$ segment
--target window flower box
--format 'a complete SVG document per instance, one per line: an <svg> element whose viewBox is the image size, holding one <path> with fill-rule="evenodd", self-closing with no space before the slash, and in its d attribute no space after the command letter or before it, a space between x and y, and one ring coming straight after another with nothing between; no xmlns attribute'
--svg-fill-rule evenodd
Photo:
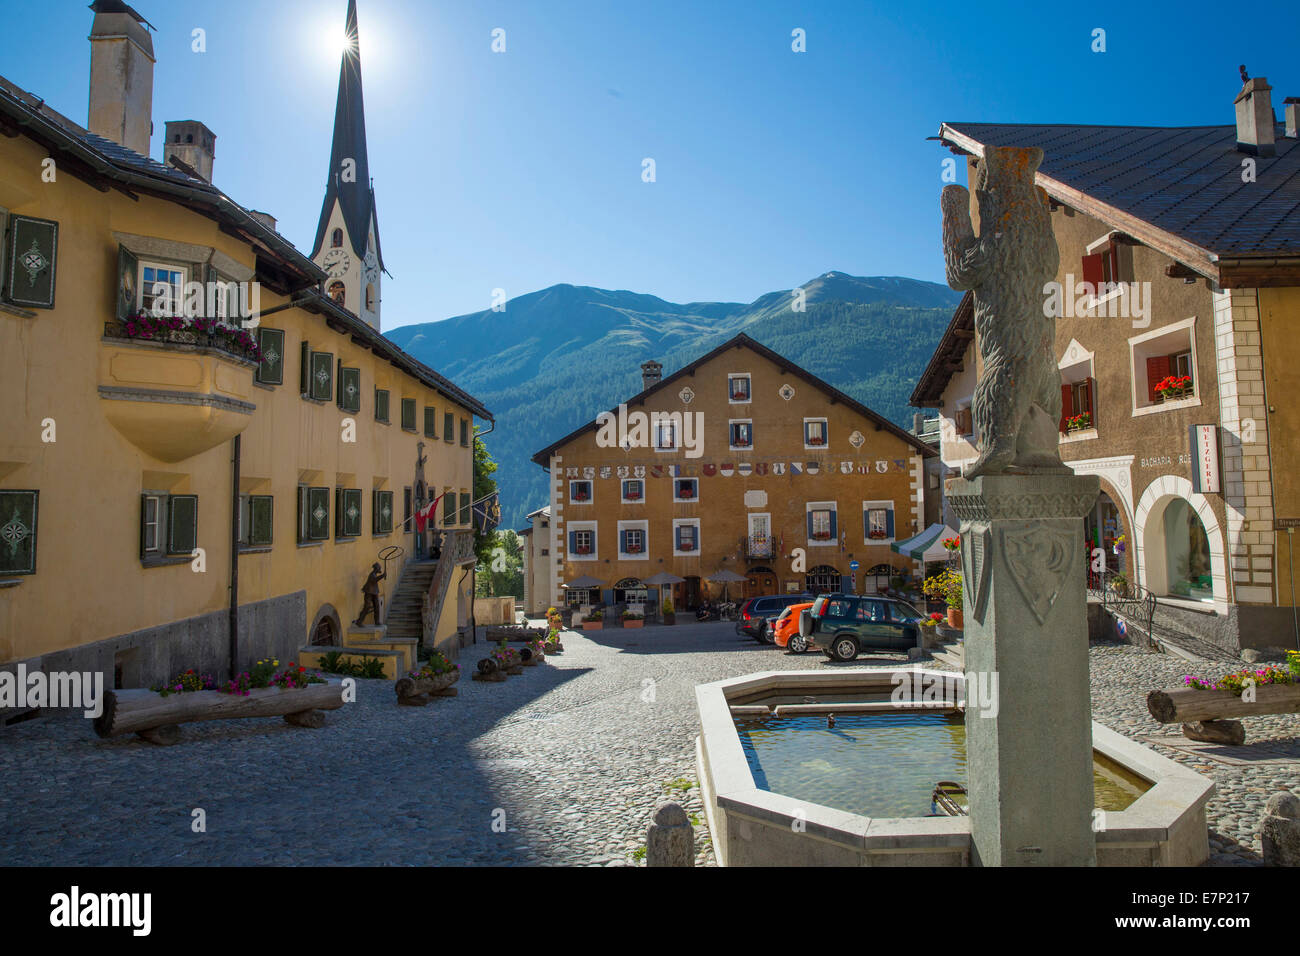
<svg viewBox="0 0 1300 956"><path fill-rule="evenodd" d="M751 442L743 439L737 439L732 442L732 447L739 448L747 448L751 446Z"/></svg>
<svg viewBox="0 0 1300 956"><path fill-rule="evenodd" d="M695 546L692 542L687 541L679 544L678 550L683 551L693 551Z"/></svg>
<svg viewBox="0 0 1300 956"><path fill-rule="evenodd" d="M575 553L579 555L590 555L592 550L590 546L577 546L575 549Z"/></svg>
<svg viewBox="0 0 1300 956"><path fill-rule="evenodd" d="M628 545L624 553L633 554L638 554L642 552L642 547L639 545Z"/></svg>
<svg viewBox="0 0 1300 956"><path fill-rule="evenodd" d="M589 495L585 493L577 492L572 495L572 500L576 502L581 502L589 500Z"/></svg>
<svg viewBox="0 0 1300 956"><path fill-rule="evenodd" d="M1191 376L1179 376L1169 375L1155 384L1155 390L1158 402L1169 401L1189 397L1193 394L1193 382Z"/></svg>
<svg viewBox="0 0 1300 956"><path fill-rule="evenodd" d="M1066 429L1067 433L1079 431L1088 429L1092 427L1091 413L1084 412L1077 415L1066 418Z"/></svg>
<svg viewBox="0 0 1300 956"><path fill-rule="evenodd" d="M831 536L830 532L822 531L812 533L812 539L820 541L831 540Z"/></svg>
<svg viewBox="0 0 1300 956"><path fill-rule="evenodd" d="M625 500L632 501L640 500L642 495L638 492L627 492L624 496Z"/></svg>
<svg viewBox="0 0 1300 956"><path fill-rule="evenodd" d="M810 446L824 446L826 443L825 439L821 437L811 437L807 439L806 444Z"/></svg>
<svg viewBox="0 0 1300 956"><path fill-rule="evenodd" d="M694 499L694 491L688 488L679 491L678 496L681 499Z"/></svg>
<svg viewBox="0 0 1300 956"><path fill-rule="evenodd" d="M869 531L869 538L872 539L879 540L887 538L887 531L877 529Z"/></svg>

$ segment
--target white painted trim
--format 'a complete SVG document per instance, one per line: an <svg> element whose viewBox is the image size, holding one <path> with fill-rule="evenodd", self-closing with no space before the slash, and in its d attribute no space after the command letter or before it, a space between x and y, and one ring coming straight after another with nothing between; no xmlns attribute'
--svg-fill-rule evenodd
<svg viewBox="0 0 1300 956"><path fill-rule="evenodd" d="M691 518L673 518L672 523L672 544L674 557L699 557L702 551L702 538L701 523L698 517ZM677 534L677 528L687 526L695 527L696 533L696 549L692 551L680 551L677 546L678 539Z"/></svg>
<svg viewBox="0 0 1300 956"><path fill-rule="evenodd" d="M618 541L618 560L623 561L649 561L649 546L648 519L638 519L636 520L621 520L617 521ZM633 530L641 531L644 543L643 550L637 553L626 552L622 551L623 532Z"/></svg>
<svg viewBox="0 0 1300 956"><path fill-rule="evenodd" d="M753 388L752 374L747 372L737 372L735 373L727 373L727 392L729 404L752 404ZM744 378L749 380L748 397L744 399L732 399L731 380L736 378Z"/></svg>
<svg viewBox="0 0 1300 956"><path fill-rule="evenodd" d="M1198 358L1195 329L1196 317L1191 317L1128 338L1130 364L1131 407L1132 417L1154 413L1172 408L1187 407L1200 404L1201 380ZM1187 331L1191 357L1193 394L1191 398L1161 403L1139 404L1139 394L1135 347L1144 343L1183 330ZM1143 400L1146 395L1146 371L1144 363L1141 379Z"/></svg>
<svg viewBox="0 0 1300 956"><path fill-rule="evenodd" d="M1149 529L1153 545L1157 542L1163 547L1163 535L1157 530L1157 524L1163 517L1164 505L1174 498L1181 498L1187 501L1196 512L1205 529L1210 553L1212 588L1215 609L1221 613L1228 613L1228 562L1224 536L1209 501L1204 495L1195 493L1189 480L1179 475L1164 475L1153 479L1141 496L1134 513L1135 546L1140 560L1140 583L1155 592L1151 579L1151 564L1147 550ZM1155 556L1162 566L1164 558L1162 551Z"/></svg>

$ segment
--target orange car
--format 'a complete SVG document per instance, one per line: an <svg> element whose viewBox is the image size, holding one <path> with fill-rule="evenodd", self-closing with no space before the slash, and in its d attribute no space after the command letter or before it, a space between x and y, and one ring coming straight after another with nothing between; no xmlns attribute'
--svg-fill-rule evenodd
<svg viewBox="0 0 1300 956"><path fill-rule="evenodd" d="M790 605L779 615L773 628L774 642L776 646L786 648L792 653L802 653L808 649L808 639L799 634L799 619L802 611L812 607L812 602Z"/></svg>

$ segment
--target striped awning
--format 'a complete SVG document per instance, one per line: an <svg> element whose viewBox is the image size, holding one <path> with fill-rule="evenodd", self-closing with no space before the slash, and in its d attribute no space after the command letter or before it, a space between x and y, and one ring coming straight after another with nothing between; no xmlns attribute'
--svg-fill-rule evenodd
<svg viewBox="0 0 1300 956"><path fill-rule="evenodd" d="M917 561L925 562L946 560L950 553L942 546L943 538L958 537L958 532L941 523L935 523L913 537L891 544L891 550Z"/></svg>

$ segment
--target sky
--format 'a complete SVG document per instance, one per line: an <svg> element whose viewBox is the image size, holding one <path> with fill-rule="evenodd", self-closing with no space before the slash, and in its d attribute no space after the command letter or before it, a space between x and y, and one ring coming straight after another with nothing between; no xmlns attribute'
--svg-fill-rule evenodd
<svg viewBox="0 0 1300 956"><path fill-rule="evenodd" d="M1231 124L1240 64L1269 79L1279 117L1285 96L1300 95L1300 4L1121 3L783 2L760 0L357 0L369 152L386 267L382 301L384 330L490 308L495 289L512 297L562 282L650 293L671 301L750 301L769 291L789 289L829 270L943 281L938 204L945 148L929 140L944 121L1164 125ZM276 215L281 233L309 255L326 183L346 0L137 0L134 7L155 26L154 158L160 159L163 123L172 119L200 119L217 135L213 182L240 204ZM90 13L85 0L0 0L3 22L27 27L0 32L0 73L82 125L87 118ZM204 30L205 52L194 52L193 30ZM504 52L493 51L493 30L504 30ZM644 182L644 160L654 160L654 182ZM1104 30L1105 52L1093 52L1097 29ZM803 31L805 51L793 50L795 29Z"/></svg>

